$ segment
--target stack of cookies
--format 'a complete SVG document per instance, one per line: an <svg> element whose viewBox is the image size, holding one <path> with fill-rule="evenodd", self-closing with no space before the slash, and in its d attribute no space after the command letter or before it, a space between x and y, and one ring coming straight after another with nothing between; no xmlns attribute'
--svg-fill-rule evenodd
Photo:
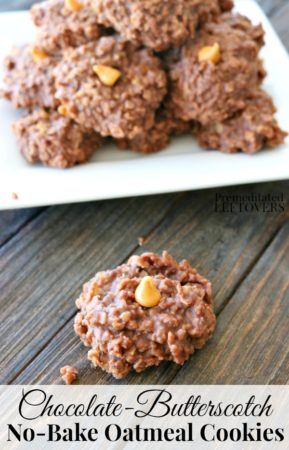
<svg viewBox="0 0 289 450"><path fill-rule="evenodd" d="M274 117L275 107L270 97L262 90L261 85L266 74L258 54L265 40L262 26L254 26L247 18L231 12L233 5L231 0L49 0L31 7L31 17L38 30L35 42L14 50L5 59L5 88L0 94L18 108L24 108L29 112L13 125L21 151L29 162L38 162L55 167L67 167L86 162L95 151L102 146L107 138L112 138L118 147L145 153L155 152L167 147L171 136L188 133L195 136L202 147L233 153L239 151L254 153L266 146L274 147L283 142L286 135L279 127Z"/></svg>

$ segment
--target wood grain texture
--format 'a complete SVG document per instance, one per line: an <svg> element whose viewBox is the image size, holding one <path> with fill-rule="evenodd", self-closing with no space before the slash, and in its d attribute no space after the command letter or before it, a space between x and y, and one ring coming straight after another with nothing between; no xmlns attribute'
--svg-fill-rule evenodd
<svg viewBox="0 0 289 450"><path fill-rule="evenodd" d="M32 220L39 214L43 211L43 208L33 208L29 209L25 209L6 211L0 211L0 247L6 242L13 236L17 234L23 226L24 226Z"/></svg>
<svg viewBox="0 0 289 450"><path fill-rule="evenodd" d="M238 383L241 379L243 384L267 384L274 383L287 384L289 380L289 332L289 223L287 222L277 235L256 266L242 284L220 315L217 332L207 348L190 360L178 374L174 382L184 384L188 383L203 384L231 384Z"/></svg>
<svg viewBox="0 0 289 450"><path fill-rule="evenodd" d="M271 20L272 24L286 47L288 51L289 49L289 25L288 27L289 21L289 3L287 0L282 6L282 7L275 9L273 15L272 13Z"/></svg>
<svg viewBox="0 0 289 450"><path fill-rule="evenodd" d="M148 233L156 226L180 196L158 196L150 198L118 200L80 205L57 207L49 209L32 222L0 249L0 287L1 297L0 301L1 315L0 331L1 337L0 370L0 382L13 378L47 343L75 312L74 301L83 283L97 271L117 264L137 247L137 238Z"/></svg>
<svg viewBox="0 0 289 450"><path fill-rule="evenodd" d="M257 4L258 2L268 16L271 17L279 10L285 5L288 4L288 0L257 0Z"/></svg>
<svg viewBox="0 0 289 450"><path fill-rule="evenodd" d="M229 191L224 189L216 191L205 191L186 194L178 204L154 231L150 235L144 248L138 248L137 253L147 250L159 252L166 248L178 259L187 258L198 269L200 273L208 277L213 283L215 309L217 313L221 312L239 287L265 249L288 218L288 206L286 213L274 214L230 214L216 213L214 209L215 194ZM80 369L80 382L84 384L113 382L112 378L100 370L90 368L89 363L85 360L87 351L73 333L73 320L70 320L65 326L26 369L14 381L18 383L37 382L46 383L59 382L59 367L66 364L74 364ZM179 370L179 366L170 363L162 365L159 369L152 368L140 375L132 374L126 379L124 383L169 383ZM233 195L248 194L255 190L265 195L277 189L274 184L268 184L261 187L250 187L230 188L229 193ZM289 182L277 184L279 190L288 190Z"/></svg>

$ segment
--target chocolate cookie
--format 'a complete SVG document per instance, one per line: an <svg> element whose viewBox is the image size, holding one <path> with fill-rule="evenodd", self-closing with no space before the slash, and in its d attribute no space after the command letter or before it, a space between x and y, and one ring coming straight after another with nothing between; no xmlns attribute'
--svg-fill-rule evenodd
<svg viewBox="0 0 289 450"><path fill-rule="evenodd" d="M35 5L31 9L31 13L32 19L36 26L40 28L35 44L38 47L43 49L49 53L57 53L68 47L76 47L98 39L104 31L102 27L97 22L97 16L95 12L89 8L85 8L79 0L49 0Z"/></svg>
<svg viewBox="0 0 289 450"><path fill-rule="evenodd" d="M115 378L123 378L132 370L139 372L152 365L159 365L164 359L183 364L195 350L203 347L214 331L216 319L212 307L211 284L196 272L185 259L178 264L166 251L162 256L151 253L131 257L128 262L112 270L100 272L85 285L82 293L76 302L77 306L80 310L75 319L75 330L85 345L91 347L87 357L93 364L112 374Z"/></svg>
<svg viewBox="0 0 289 450"><path fill-rule="evenodd" d="M66 108L69 116L79 123L95 130L104 136L111 136L117 138L127 137L132 139L139 133L152 127L154 122L155 112L165 95L167 81L165 73L162 69L160 60L152 54L150 50L137 48L129 43L123 42L118 37L103 37L96 43L92 43L73 49L68 50L65 54L63 60L56 68L54 72L57 89L56 96Z"/></svg>
<svg viewBox="0 0 289 450"><path fill-rule="evenodd" d="M155 50L160 51L172 46L179 46L190 36L194 34L196 28L199 24L201 20L220 14L220 8L218 0L181 0L177 1L173 0L117 0L113 1L109 0L86 0L85 3L94 9L98 15L98 20L106 26L110 26L117 30L125 40L146 46Z"/></svg>
<svg viewBox="0 0 289 450"><path fill-rule="evenodd" d="M167 147L170 141L171 135L180 135L190 131L191 127L190 122L186 122L175 118L172 112L164 107L162 107L157 111L155 121L153 127L148 130L141 132L132 139L127 139L127 138L115 140L116 145L123 150L132 150L134 151L148 154L157 152Z"/></svg>
<svg viewBox="0 0 289 450"><path fill-rule="evenodd" d="M197 9L198 19L198 28L202 27L206 23L216 19L224 12L232 10L233 6L233 0L212 0L196 1L192 0L191 2L192 8ZM192 34L188 37L193 37Z"/></svg>
<svg viewBox="0 0 289 450"><path fill-rule="evenodd" d="M235 14L229 13L227 14L223 14L219 19L221 22L224 21L233 29L239 30L245 33L256 43L259 50L262 48L265 42L264 37L264 30L261 24L256 25L252 25L252 23L247 17L240 14Z"/></svg>
<svg viewBox="0 0 289 450"><path fill-rule="evenodd" d="M233 9L234 5L234 1L232 0L219 0L219 4L222 11L229 11Z"/></svg>
<svg viewBox="0 0 289 450"><path fill-rule="evenodd" d="M14 48L10 54L6 57L4 62L5 68L5 75L4 79L5 87L1 92L0 95L13 103L16 108L26 108L30 109L37 106L42 107L52 108L56 107L59 103L55 98L55 87L53 74L53 70L58 62L58 58L51 57L36 47L24 46L20 48Z"/></svg>
<svg viewBox="0 0 289 450"><path fill-rule="evenodd" d="M237 111L244 108L246 97L251 90L257 88L264 77L264 73L261 62L258 58L259 49L262 42L263 32L260 27L255 27L246 19L238 15L233 17L229 12L221 16L217 21L206 24L194 39L189 40L182 48L180 58L177 62L172 62L170 69L171 91L171 106L178 117L184 120L197 120L204 125L225 120Z"/></svg>
<svg viewBox="0 0 289 450"><path fill-rule="evenodd" d="M266 146L273 147L283 143L287 133L282 131L274 117L275 109L273 102L267 93L260 89L251 93L246 100L246 105L244 109L222 123L217 123L202 127L196 127L195 134L200 145L205 148L218 149L227 153L234 153L240 151L247 153L255 153Z"/></svg>
<svg viewBox="0 0 289 450"><path fill-rule="evenodd" d="M97 148L102 144L103 140L97 133L88 131L77 124L70 119L63 116L56 112L48 113L42 110L33 113L22 118L13 124L13 128L16 135L18 143L22 153L27 160L32 163L40 162L48 166L60 168L70 167L78 163L86 162Z"/></svg>

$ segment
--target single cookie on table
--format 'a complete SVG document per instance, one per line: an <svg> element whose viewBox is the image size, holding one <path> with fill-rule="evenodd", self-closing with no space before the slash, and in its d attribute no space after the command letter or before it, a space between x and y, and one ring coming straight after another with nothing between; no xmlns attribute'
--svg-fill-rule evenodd
<svg viewBox="0 0 289 450"><path fill-rule="evenodd" d="M154 122L155 112L166 94L167 78L161 67L161 61L153 55L151 51L146 49L139 49L127 42L123 42L117 37L103 37L97 42L88 44L65 52L63 59L54 71L56 82L56 98L65 106L68 115L80 124L95 130L104 136L111 136L115 138L133 138L142 131L151 128Z"/></svg>
<svg viewBox="0 0 289 450"><path fill-rule="evenodd" d="M134 151L148 154L157 152L166 148L170 142L170 138L173 136L178 136L191 131L191 126L190 122L186 122L175 118L172 111L162 106L157 112L154 124L152 128L139 133L135 138L131 139L124 138L115 140L117 147L123 150L132 150Z"/></svg>
<svg viewBox="0 0 289 450"><path fill-rule="evenodd" d="M205 148L212 149L217 149L227 153L234 153L241 151L248 153L256 153L264 147L275 147L283 143L287 133L281 130L277 122L274 117L275 109L273 102L269 95L260 89L252 92L250 96L246 99L246 105L244 109L225 121L205 126L196 127L194 131L200 145Z"/></svg>
<svg viewBox="0 0 289 450"><path fill-rule="evenodd" d="M40 162L47 166L59 168L67 168L79 163L85 163L91 156L103 143L103 139L96 133L83 128L70 119L54 111L49 113L43 110L39 110L20 119L13 124L13 129L16 135L19 146L24 157L31 163L35 163Z"/></svg>
<svg viewBox="0 0 289 450"><path fill-rule="evenodd" d="M211 288L210 282L196 272L185 259L178 263L165 251L162 256L151 253L145 253L140 256L132 256L127 263L111 270L100 272L85 285L82 293L76 302L79 312L75 319L75 330L85 345L92 348L88 353L88 358L92 363L118 378L123 378L132 370L139 372L152 365L159 365L162 361L169 360L182 365L195 350L203 347L214 331L216 320L213 310Z"/></svg>
<svg viewBox="0 0 289 450"><path fill-rule="evenodd" d="M184 120L196 120L205 125L214 122L222 121L236 112L244 108L246 96L251 90L259 86L265 74L261 61L258 57L259 50L262 43L263 30L259 26L255 27L246 19L239 15L234 16L230 13L225 13L218 20L206 24L200 31L196 37L188 41L183 47L177 61L172 60L169 70L170 82L171 107L175 112L176 116Z"/></svg>
<svg viewBox="0 0 289 450"><path fill-rule="evenodd" d="M182 44L189 36L193 35L201 20L220 14L220 6L218 0L169 0L165 1L161 0L116 0L112 2L111 0L84 0L86 4L95 10L98 15L98 20L106 26L110 26L117 30L126 40L140 44L158 51L164 50L172 46L176 47Z"/></svg>
<svg viewBox="0 0 289 450"><path fill-rule="evenodd" d="M97 16L95 12L89 8L84 7L80 0L45 0L47 1L34 5L31 9L31 13L32 19L36 26L40 27L38 35L34 44L39 48L41 48L49 53L58 53L63 49L69 47L76 47L98 39L104 32L103 27L97 23Z"/></svg>
<svg viewBox="0 0 289 450"><path fill-rule="evenodd" d="M12 102L16 108L24 108L31 109L35 107L54 108L60 103L55 97L55 87L53 70L60 58L52 57L36 47L27 45L20 48L14 48L11 52L5 59L4 63L5 67L5 75L4 80L5 86L0 95L4 98Z"/></svg>

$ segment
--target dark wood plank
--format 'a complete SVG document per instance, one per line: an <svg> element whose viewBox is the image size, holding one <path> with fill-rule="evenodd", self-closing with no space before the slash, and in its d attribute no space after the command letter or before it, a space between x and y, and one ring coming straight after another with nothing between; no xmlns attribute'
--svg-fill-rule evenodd
<svg viewBox="0 0 289 450"><path fill-rule="evenodd" d="M0 0L0 11L13 11L27 9L34 4L39 2L38 1L32 0Z"/></svg>
<svg viewBox="0 0 289 450"><path fill-rule="evenodd" d="M6 211L0 211L0 247L19 231L24 226L40 214L43 210L43 208L34 208L26 209Z"/></svg>
<svg viewBox="0 0 289 450"><path fill-rule="evenodd" d="M288 25L289 21L289 4L287 0L282 7L277 9L271 17L271 21L275 29L288 50L289 50L289 29Z"/></svg>
<svg viewBox="0 0 289 450"><path fill-rule="evenodd" d="M279 362L278 371L275 370L271 377L270 383L274 385L286 384L287 386L289 383L289 352L287 351L284 355L282 362L281 359ZM289 317L287 312L287 325L289 321ZM275 351L280 352L280 348ZM278 336L277 341L278 342L279 341L279 337ZM276 341L276 337L275 335L275 339ZM287 343L287 347L288 349L288 345Z"/></svg>
<svg viewBox="0 0 289 450"><path fill-rule="evenodd" d="M147 234L155 227L170 208L178 199L180 195L119 200L88 204L56 207L49 209L32 222L0 249L0 288L1 296L0 301L1 321L0 325L1 343L0 363L1 381L3 383L12 378L38 353L75 312L74 300L83 282L98 270L118 264L136 248L138 236Z"/></svg>
<svg viewBox="0 0 289 450"><path fill-rule="evenodd" d="M287 4L288 0L257 0L257 1L263 9L264 11L269 17L273 15L285 5Z"/></svg>
<svg viewBox="0 0 289 450"><path fill-rule="evenodd" d="M187 258L203 274L213 281L216 312L220 313L249 272L288 216L288 208L285 214L267 214L253 213L229 214L215 213L214 208L214 198L216 192L229 192L225 189L216 191L205 191L187 194L178 205L155 230L150 236L144 249L159 252L166 248L178 259ZM116 382L100 370L90 369L89 364L86 360L86 350L74 335L72 319L53 340L19 376L15 381L19 383L39 382L44 383L59 383L58 371L61 366L69 363L77 366L80 370L80 383L87 384ZM163 364L160 368L147 370L144 374L136 375L132 374L124 381L131 383L169 383L174 377L180 368L174 364ZM261 186L230 188L229 193L234 195L249 193L255 190L264 194L279 190L288 190L289 182L274 184L269 184ZM143 252L144 248L138 248L137 253Z"/></svg>
<svg viewBox="0 0 289 450"><path fill-rule="evenodd" d="M289 224L288 221L266 251L256 266L235 294L219 317L217 332L207 348L195 355L177 375L173 382L184 384L188 383L203 384L232 384L236 383L249 384L267 384L274 383L287 384L289 380L289 335L288 331L289 315Z"/></svg>

